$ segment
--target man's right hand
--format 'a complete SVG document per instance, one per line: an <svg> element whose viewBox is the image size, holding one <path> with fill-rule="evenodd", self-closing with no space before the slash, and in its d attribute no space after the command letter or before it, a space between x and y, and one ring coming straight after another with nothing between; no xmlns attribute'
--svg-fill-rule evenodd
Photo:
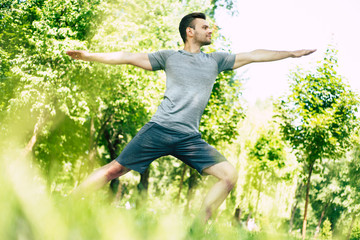
<svg viewBox="0 0 360 240"><path fill-rule="evenodd" d="M87 51L81 50L68 50L70 51L66 51L67 56L68 55L75 60L80 60L89 61L89 55L90 55Z"/></svg>

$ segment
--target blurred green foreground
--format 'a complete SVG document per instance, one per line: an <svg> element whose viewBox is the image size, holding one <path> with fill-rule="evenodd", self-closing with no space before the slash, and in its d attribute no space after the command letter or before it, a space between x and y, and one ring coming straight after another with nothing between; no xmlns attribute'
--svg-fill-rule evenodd
<svg viewBox="0 0 360 240"><path fill-rule="evenodd" d="M77 200L67 196L50 195L46 189L45 182L38 173L36 167L30 167L24 162L28 159L19 158L21 151L12 151L2 154L0 181L2 186L0 192L0 209L1 213L0 228L0 239L29 239L40 240L57 239L61 240L70 239L78 240L83 239L107 239L127 239L131 240L156 239L245 239L290 239L284 234L276 234L252 233L241 227L236 221L232 221L229 215L210 222L205 228L195 227L190 234L189 228L194 218L194 214L183 214L181 207L169 202L145 203L139 207L134 208L126 204L122 206L107 199L105 189L85 199ZM139 200L144 201L139 194Z"/></svg>
<svg viewBox="0 0 360 240"><path fill-rule="evenodd" d="M182 44L177 28L181 17L190 12L199 11L206 12L214 29L213 38L215 42L203 51L229 51L228 41L216 31L214 11L222 7L234 12L232 0L77 0L0 0L0 240L105 239L127 239L132 240L155 239L218 239L263 240L300 239L304 216L308 217L306 239L360 240L360 151L358 107L359 99L336 72L337 61L335 49L329 49L321 62L309 72L298 68L290 76L290 94L280 99L257 103L246 111L241 95L243 80L232 71L220 74L215 84L200 126L202 137L221 152L239 170L239 181L217 213L205 228L195 225L190 230L205 193L215 180L203 177L173 158L164 158L154 162L147 173L141 176L131 172L92 195L80 200L72 199L70 193L90 172L115 158L138 131L151 117L162 98L165 87L165 76L163 72L147 72L131 66L115 66L72 60L65 53L69 48L100 52L128 51L133 52L152 52L164 49L181 49Z"/></svg>

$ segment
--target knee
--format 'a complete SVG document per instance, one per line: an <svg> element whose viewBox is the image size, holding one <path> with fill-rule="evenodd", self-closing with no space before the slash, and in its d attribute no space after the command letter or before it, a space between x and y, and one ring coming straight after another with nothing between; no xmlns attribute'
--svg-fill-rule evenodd
<svg viewBox="0 0 360 240"><path fill-rule="evenodd" d="M232 169L227 171L227 172L226 176L224 180L226 184L228 191L231 191L233 189L237 182L238 178L238 173L236 169L234 168Z"/></svg>

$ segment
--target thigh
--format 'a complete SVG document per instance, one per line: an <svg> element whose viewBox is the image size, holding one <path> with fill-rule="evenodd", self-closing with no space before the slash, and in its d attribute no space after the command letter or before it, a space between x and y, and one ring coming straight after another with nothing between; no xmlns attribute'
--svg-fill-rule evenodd
<svg viewBox="0 0 360 240"><path fill-rule="evenodd" d="M225 157L212 146L207 143L202 139L200 134L181 142L176 145L175 151L173 155L188 165L194 168L201 174L208 174L203 170L222 162L227 161Z"/></svg>
<svg viewBox="0 0 360 240"><path fill-rule="evenodd" d="M203 172L209 175L215 176L216 178L221 179L236 178L237 174L237 171L233 165L226 161L227 162L222 162L209 167L203 170Z"/></svg>
<svg viewBox="0 0 360 240"><path fill-rule="evenodd" d="M154 123L150 122L145 125L129 143L115 160L119 163L125 167L136 171L142 173L147 169L151 162L160 157L169 154L169 147L164 140L163 133L158 129Z"/></svg>

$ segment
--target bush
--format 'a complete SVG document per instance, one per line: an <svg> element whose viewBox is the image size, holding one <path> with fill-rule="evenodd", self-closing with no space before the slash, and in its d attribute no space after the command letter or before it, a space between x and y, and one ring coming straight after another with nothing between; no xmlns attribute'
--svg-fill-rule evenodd
<svg viewBox="0 0 360 240"><path fill-rule="evenodd" d="M320 239L325 240L332 239L332 236L331 223L327 218L323 223L323 227L322 227L320 235Z"/></svg>
<svg viewBox="0 0 360 240"><path fill-rule="evenodd" d="M351 232L350 239L351 240L356 240L360 239L360 223L354 227Z"/></svg>

